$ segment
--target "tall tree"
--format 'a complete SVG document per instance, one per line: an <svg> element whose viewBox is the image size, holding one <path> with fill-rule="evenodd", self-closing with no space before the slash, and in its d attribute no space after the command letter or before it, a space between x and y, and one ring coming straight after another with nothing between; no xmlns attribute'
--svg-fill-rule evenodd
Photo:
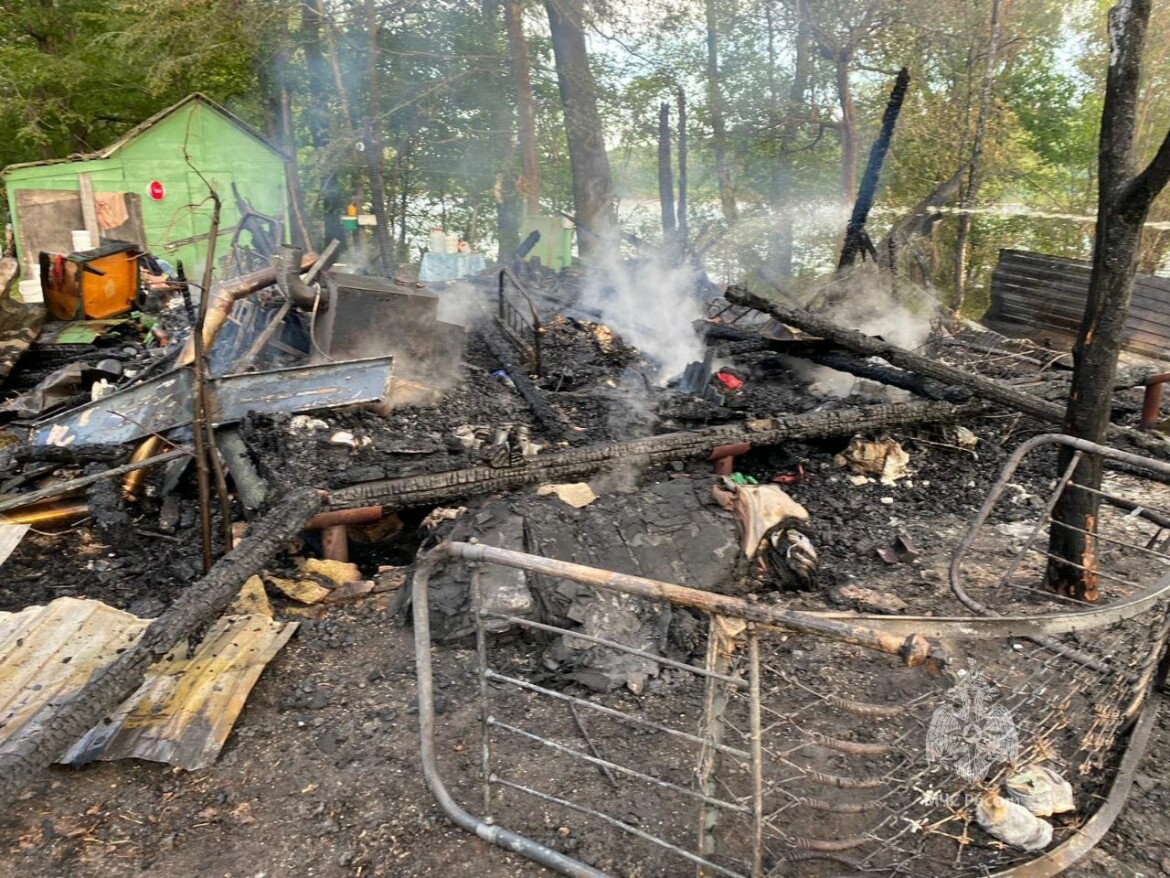
<svg viewBox="0 0 1170 878"><path fill-rule="evenodd" d="M612 182L603 128L597 105L597 95L584 35L581 0L544 0L549 22L568 143L576 216L590 232L579 236L579 248L583 256L591 256L604 244L603 237L616 232Z"/></svg>
<svg viewBox="0 0 1170 878"><path fill-rule="evenodd" d="M394 267L394 249L390 234L390 218L387 211L386 190L383 173L384 149L382 134L382 97L379 64L379 39L380 25L375 0L365 0L365 23L368 33L366 87L368 94L368 109L363 128L364 154L370 177L372 206L375 217L375 239L383 273L391 273Z"/></svg>
<svg viewBox="0 0 1170 878"><path fill-rule="evenodd" d="M1099 142L1099 202L1088 301L1073 353L1074 371L1064 429L1071 435L1097 443L1105 442L1122 333L1130 303L1143 226L1152 202L1170 180L1170 133L1166 134L1149 166L1136 174L1135 135L1143 50L1150 16L1151 0L1121 0L1108 12L1109 60ZM1098 455L1085 455L1075 469L1074 482L1085 489L1069 485L1053 510L1049 544L1048 584L1054 591L1087 601L1097 599L1097 525L1103 462ZM1060 471L1071 465L1072 451L1061 453Z"/></svg>
<svg viewBox="0 0 1170 878"><path fill-rule="evenodd" d="M521 0L504 0L504 9L509 48L516 94L518 127L522 171L516 187L522 196L525 210L529 216L540 215L540 177L536 125L536 107L531 78L531 60L523 24L523 6Z"/></svg>
<svg viewBox="0 0 1170 878"><path fill-rule="evenodd" d="M676 217L674 203L673 169L671 155L671 134L669 120L670 105L664 101L659 108L658 149L658 172L659 194L664 240L670 245L676 237Z"/></svg>
<svg viewBox="0 0 1170 878"><path fill-rule="evenodd" d="M970 210L975 205L980 183L981 160L995 78L995 69L1000 33L1000 0L991 0L990 30L986 54L986 61L974 131L970 158L967 167L967 179L960 196L960 211L955 249L955 312L960 314L964 302L967 279L967 245L972 219Z"/></svg>
<svg viewBox="0 0 1170 878"><path fill-rule="evenodd" d="M707 65L706 70L708 113L710 117L712 130L712 151L715 160L721 208L725 221L730 224L739 220L739 211L733 184L725 117L726 109L719 58L719 18L716 0L704 0L706 30Z"/></svg>

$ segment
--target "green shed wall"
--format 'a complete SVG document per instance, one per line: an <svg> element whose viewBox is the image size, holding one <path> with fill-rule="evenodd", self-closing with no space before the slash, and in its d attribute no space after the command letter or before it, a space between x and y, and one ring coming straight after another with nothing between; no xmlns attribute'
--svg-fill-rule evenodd
<svg viewBox="0 0 1170 878"><path fill-rule="evenodd" d="M280 154L229 118L202 101L194 99L143 131L116 150L110 158L58 163L10 169L4 177L11 205L15 205L15 192L21 189L79 190L79 174L89 172L95 191L124 191L140 195L147 246L157 256L173 263L183 260L189 277L197 281L207 252L207 239L171 250L164 244L209 232L212 210L206 186L187 164L183 154L184 145L192 163L216 189L222 201L221 230L234 226L240 218L231 189L232 181L256 211L288 220L284 159ZM147 190L152 180L162 181L166 192L161 202L151 199ZM216 247L221 257L227 250L231 234L223 234Z"/></svg>

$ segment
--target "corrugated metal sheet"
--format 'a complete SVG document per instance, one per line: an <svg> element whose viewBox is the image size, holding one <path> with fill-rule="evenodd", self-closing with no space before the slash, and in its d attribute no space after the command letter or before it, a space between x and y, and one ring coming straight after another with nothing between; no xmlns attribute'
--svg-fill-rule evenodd
<svg viewBox="0 0 1170 878"><path fill-rule="evenodd" d="M226 616L217 621L190 657L185 644L151 667L141 688L110 717L77 742L61 761L70 764L130 757L166 762L185 769L203 768L215 760L261 671L295 631L297 622L281 623L262 615ZM138 641L149 622L97 601L61 597L44 607L30 607L18 613L0 613L0 755L47 721L58 706L74 697L91 677Z"/></svg>
<svg viewBox="0 0 1170 878"><path fill-rule="evenodd" d="M1078 333L1087 298L1091 267L1088 262L1013 250L1001 250L999 261L992 275L991 307L984 319L1008 326L1031 330L1046 330L1074 334ZM1161 359L1170 359L1170 279L1138 274L1124 334L1124 347L1134 352Z"/></svg>

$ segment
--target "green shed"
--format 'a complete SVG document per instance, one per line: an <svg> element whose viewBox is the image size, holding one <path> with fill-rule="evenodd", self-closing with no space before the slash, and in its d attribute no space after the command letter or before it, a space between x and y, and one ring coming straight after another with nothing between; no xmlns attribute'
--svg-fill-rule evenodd
<svg viewBox="0 0 1170 878"><path fill-rule="evenodd" d="M135 127L115 143L98 153L10 166L0 174L7 196L22 273L30 275L41 251L70 252L75 251L73 231L87 231L94 247L102 240L131 240L171 263L183 260L189 277L196 278L205 259L212 212L207 188L192 166L216 188L223 204L217 253L223 254L241 216L232 189L232 183L254 211L278 218L287 227L288 204L285 156L256 130L217 103L200 94L193 94Z"/></svg>

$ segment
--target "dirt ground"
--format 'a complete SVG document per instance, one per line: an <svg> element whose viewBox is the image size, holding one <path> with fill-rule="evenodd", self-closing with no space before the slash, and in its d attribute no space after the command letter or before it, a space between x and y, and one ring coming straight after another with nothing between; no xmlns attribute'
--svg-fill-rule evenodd
<svg viewBox="0 0 1170 878"><path fill-rule="evenodd" d="M200 772L183 772L146 762L122 762L46 771L45 779L0 816L0 875L52 878L149 874L165 878L282 878L288 876L442 876L446 878L505 878L550 874L523 859L482 842L447 820L424 787L419 755L413 636L381 599L362 606L337 608L321 621L307 621L262 675L217 764ZM815 514L826 592L845 582L900 578L908 593L940 593L948 554L1005 456L1026 435L992 419L979 428L985 439L978 457L943 445L914 444L913 483L892 489L873 484L846 491L825 466L835 448L803 446L743 459L740 468L763 476L806 464L815 477L791 490ZM1170 712L1162 715L1125 811L1101 846L1067 874L1084 878L1133 878L1170 874L1170 779L1164 766L1170 754ZM462 802L476 803L479 717L473 651L461 645L434 648L438 720L437 745L445 773ZM640 859L637 848L579 831L573 817L537 805L522 812L519 827L533 838L619 874L644 878L682 874ZM149 569L142 566L152 543L147 535L129 559L99 552L85 576L98 577L123 606L169 599L185 576L180 568L152 595ZM57 545L59 558L77 562L61 546L77 549L78 535L36 538L13 562L4 603L86 589L62 574L63 559L36 578L36 563ZM910 534L923 554L913 570L891 571L874 552L900 531ZM538 660L515 643L504 654L521 672L538 673ZM631 813L628 818L690 825L693 813ZM363 556L363 565L402 561L402 546ZM617 798L597 776L593 802ZM672 692L645 695L666 707ZM793 865L792 876L822 875ZM1046 475L1039 469L1026 477L1039 485ZM879 499L892 495L895 515ZM599 737L603 748L623 743ZM635 745L654 748L652 737Z"/></svg>

